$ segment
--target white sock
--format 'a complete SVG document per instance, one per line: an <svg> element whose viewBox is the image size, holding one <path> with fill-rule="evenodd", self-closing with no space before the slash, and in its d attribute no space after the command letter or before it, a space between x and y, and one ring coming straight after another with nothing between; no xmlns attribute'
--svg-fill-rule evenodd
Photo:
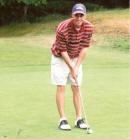
<svg viewBox="0 0 130 139"><path fill-rule="evenodd" d="M82 119L82 117L79 117L75 120L78 121L80 119Z"/></svg>
<svg viewBox="0 0 130 139"><path fill-rule="evenodd" d="M60 117L60 122L63 120L67 120L67 118L65 117L61 118Z"/></svg>

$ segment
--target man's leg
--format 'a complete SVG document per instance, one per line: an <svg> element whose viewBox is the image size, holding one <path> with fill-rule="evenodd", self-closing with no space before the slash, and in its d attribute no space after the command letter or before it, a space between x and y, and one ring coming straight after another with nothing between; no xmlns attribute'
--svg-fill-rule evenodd
<svg viewBox="0 0 130 139"><path fill-rule="evenodd" d="M56 100L59 113L60 117L59 126L60 129L65 130L71 130L71 128L67 121L67 120L64 113L64 100L65 86L59 85L57 87Z"/></svg>
<svg viewBox="0 0 130 139"><path fill-rule="evenodd" d="M75 127L77 127L83 129L87 129L88 128L88 124L86 124L84 120L83 120L81 116L82 112L82 107L81 100L79 92L79 87L72 85L71 88L72 86L73 95L73 99L76 112L76 116Z"/></svg>
<svg viewBox="0 0 130 139"><path fill-rule="evenodd" d="M81 116L82 110L81 101L79 93L79 90L77 86L71 85L71 86L73 93L73 101L75 108L76 114L76 118L82 117Z"/></svg>
<svg viewBox="0 0 130 139"><path fill-rule="evenodd" d="M69 69L68 67L62 58L58 57L52 56L51 67L51 79L53 84L56 85L57 85L56 100L58 110L60 117L60 118L59 122L58 127L63 130L71 130L71 128L67 121L67 118L65 117L64 110L64 98L65 88L67 80L67 77L69 73Z"/></svg>
<svg viewBox="0 0 130 139"><path fill-rule="evenodd" d="M57 87L56 100L59 113L60 117L61 118L65 117L64 110L64 96L65 90L65 86L59 85Z"/></svg>

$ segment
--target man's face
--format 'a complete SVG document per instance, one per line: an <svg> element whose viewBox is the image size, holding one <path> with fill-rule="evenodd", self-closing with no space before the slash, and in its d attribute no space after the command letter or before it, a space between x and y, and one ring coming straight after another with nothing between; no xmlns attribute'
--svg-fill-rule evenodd
<svg viewBox="0 0 130 139"><path fill-rule="evenodd" d="M85 15L80 13L76 13L78 14L72 14L72 16L74 19L74 25L77 27L81 27L81 26L83 22L83 19L84 21L86 17L86 13Z"/></svg>

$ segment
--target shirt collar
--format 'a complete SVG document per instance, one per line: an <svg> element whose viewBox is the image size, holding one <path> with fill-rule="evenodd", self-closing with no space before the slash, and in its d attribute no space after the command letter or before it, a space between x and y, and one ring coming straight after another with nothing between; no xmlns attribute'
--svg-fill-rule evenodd
<svg viewBox="0 0 130 139"><path fill-rule="evenodd" d="M84 32L84 22L83 22L79 31L76 30L74 26L74 19L72 19L70 23L71 29L73 33L76 33L81 32L79 33Z"/></svg>

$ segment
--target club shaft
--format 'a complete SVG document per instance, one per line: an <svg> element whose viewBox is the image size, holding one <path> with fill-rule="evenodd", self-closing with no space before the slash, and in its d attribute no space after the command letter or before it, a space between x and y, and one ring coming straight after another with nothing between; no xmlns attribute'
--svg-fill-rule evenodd
<svg viewBox="0 0 130 139"><path fill-rule="evenodd" d="M80 88L78 85L78 90L81 102L82 108L82 109L86 123L88 123L87 117L84 106L83 100Z"/></svg>

